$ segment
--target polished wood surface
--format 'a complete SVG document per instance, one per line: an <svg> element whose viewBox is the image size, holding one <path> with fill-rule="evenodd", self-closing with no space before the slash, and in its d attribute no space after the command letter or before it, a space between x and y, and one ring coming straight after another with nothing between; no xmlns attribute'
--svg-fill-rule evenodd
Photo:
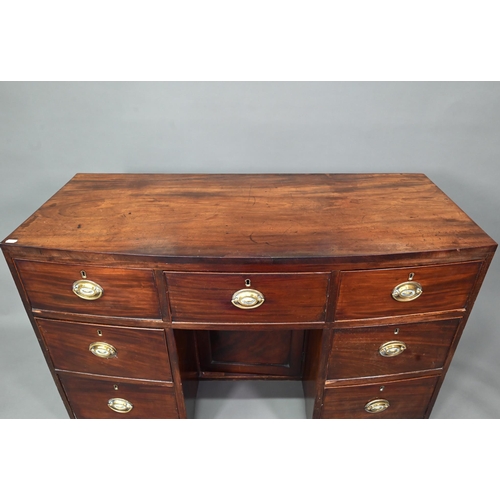
<svg viewBox="0 0 500 500"><path fill-rule="evenodd" d="M465 307L476 277L480 268L480 261L460 264L440 266L428 266L379 270L350 271L341 273L341 281L337 306L335 316L336 320L356 319L413 314L445 310L461 309ZM413 281L422 285L423 292L421 296L409 302L399 302L392 297L392 291L399 284L408 281L410 273L414 273Z"/></svg>
<svg viewBox="0 0 500 500"><path fill-rule="evenodd" d="M445 321L425 322L400 325L396 324L373 327L368 327L339 330L333 330L333 343L329 358L328 371L328 379L339 379L377 376L408 372L434 369L443 367L450 346L459 324L459 319ZM384 344L393 341L403 342L406 347L402 353L393 357L383 357L379 352L380 347Z"/></svg>
<svg viewBox="0 0 500 500"><path fill-rule="evenodd" d="M493 241L464 213L423 174L198 175L126 174L78 174L8 237L18 240L17 246L116 254L155 255L189 261L205 258L228 259L329 259L373 255L412 254L424 252L447 252L494 245Z"/></svg>
<svg viewBox="0 0 500 500"><path fill-rule="evenodd" d="M421 174L247 175L193 175L79 174L0 244L69 416L76 418L192 418L195 414L198 383L201 379L255 379L302 380L308 418L428 418L497 245L428 179ZM82 300L72 292L73 283L82 278L82 272L105 289L99 300ZM261 307L244 310L230 303L235 291L256 289L266 297ZM420 282L424 293L414 301L398 302L391 295L395 286L405 281ZM101 359L88 352L91 341L106 341L117 349L117 358ZM379 353L380 345L396 338L407 344L402 355L384 359ZM113 396L130 400L135 408L127 414L114 413L106 404ZM364 408L368 401L382 397L390 401L390 408L379 414L368 414Z"/></svg>
<svg viewBox="0 0 500 500"><path fill-rule="evenodd" d="M209 323L251 323L322 322L325 318L329 274L325 273L249 273L245 274L227 273L176 273L166 273L168 290L173 321L185 321ZM247 288L245 282L248 278L251 284L249 288L259 290L265 297L264 303L255 309L241 309L232 304L231 300L235 292Z"/></svg>
<svg viewBox="0 0 500 500"><path fill-rule="evenodd" d="M165 384L124 380L120 378L101 378L64 372L57 372L61 381L75 416L84 419L160 419L179 418L173 386ZM122 398L132 403L133 409L127 413L118 413L108 408L108 401L113 398Z"/></svg>
<svg viewBox="0 0 500 500"><path fill-rule="evenodd" d="M164 329L149 329L112 326L105 324L88 324L77 322L57 321L38 318L36 320L56 369L123 377L154 380L172 381L170 365ZM89 349L89 345L96 342L104 342L116 348L116 356L106 359L98 357L91 353Z"/></svg>
<svg viewBox="0 0 500 500"><path fill-rule="evenodd" d="M162 318L155 284L152 271L148 270L107 268L82 265L78 266L65 264L16 260L16 265L33 309L49 310L96 315L113 316L122 316L134 318ZM81 273L82 269L86 272L87 278L99 284L104 290L102 296L96 300L86 300L79 297L72 290L74 282L82 279Z"/></svg>
<svg viewBox="0 0 500 500"><path fill-rule="evenodd" d="M242 330L230 331L219 330L197 332L197 342L199 350L200 368L203 372L213 372L276 375L286 375L290 377L301 377L302 367L304 332L300 330L292 331L275 330L251 331Z"/></svg>
<svg viewBox="0 0 500 500"><path fill-rule="evenodd" d="M437 381L438 377L420 377L420 378L391 382L381 381L377 383L325 389L324 404L322 418L350 418L365 419L370 418L409 419L424 418L427 406ZM386 399L390 404L388 409L380 413L368 413L365 409L365 404L377 399Z"/></svg>

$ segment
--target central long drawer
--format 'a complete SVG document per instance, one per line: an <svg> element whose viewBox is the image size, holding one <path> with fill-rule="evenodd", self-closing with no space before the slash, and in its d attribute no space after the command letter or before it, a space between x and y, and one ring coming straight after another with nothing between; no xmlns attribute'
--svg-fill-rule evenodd
<svg viewBox="0 0 500 500"><path fill-rule="evenodd" d="M245 274L227 273L199 273L165 272L173 321L213 323L316 323L325 321L329 273L249 273ZM242 297L240 306L234 304L235 297ZM252 303L252 294L261 298L255 299L256 303ZM248 295L248 308L244 302Z"/></svg>

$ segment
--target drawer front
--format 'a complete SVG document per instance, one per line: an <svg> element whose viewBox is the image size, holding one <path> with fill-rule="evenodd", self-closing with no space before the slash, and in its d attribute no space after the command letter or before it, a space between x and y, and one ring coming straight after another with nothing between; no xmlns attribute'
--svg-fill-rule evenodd
<svg viewBox="0 0 500 500"><path fill-rule="evenodd" d="M203 273L184 273L166 272L166 277L173 321L186 321L210 323L273 323L302 322L324 322L329 278L329 273L295 273L261 274ZM253 294L253 290L265 300L256 307L245 309L231 303L235 292L241 292L237 297L244 297L246 292Z"/></svg>
<svg viewBox="0 0 500 500"><path fill-rule="evenodd" d="M25 289L28 295L32 308L82 314L137 318L161 318L158 296L154 280L153 272L149 270L108 268L82 265L72 265L18 260L16 263ZM90 300L80 297L73 291L76 282L81 283L88 280L102 288L102 295L96 299ZM82 294L86 291L80 289L79 293ZM82 270L86 278L82 278Z"/></svg>
<svg viewBox="0 0 500 500"><path fill-rule="evenodd" d="M382 317L448 310L461 309L466 306L469 294L473 286L480 267L480 262L469 262L469 263L435 266L342 272L339 297L335 316L335 320L359 319L375 317ZM421 290L421 294L415 293L412 300L402 301L393 298L393 293L397 287L404 293L414 293L412 289Z"/></svg>
<svg viewBox="0 0 500 500"><path fill-rule="evenodd" d="M393 418L398 419L423 418L437 381L439 377L423 377L423 378L392 382L335 388L326 388L324 392L324 403L322 418ZM382 409L382 411L375 413L368 412L365 408Z"/></svg>
<svg viewBox="0 0 500 500"><path fill-rule="evenodd" d="M131 328L50 320L37 318L36 320L56 369L86 373L142 379L172 381L171 371L164 330L158 329Z"/></svg>
<svg viewBox="0 0 500 500"><path fill-rule="evenodd" d="M94 419L113 418L154 419L162 419L179 418L175 396L173 388L158 384L108 379L101 379L94 377L77 375L68 373L57 373L62 384L76 418ZM114 411L109 405L126 413Z"/></svg>
<svg viewBox="0 0 500 500"><path fill-rule="evenodd" d="M334 330L333 343L329 358L328 369L328 379L342 379L394 374L415 371L442 368L460 319L449 320L398 325L392 325Z"/></svg>

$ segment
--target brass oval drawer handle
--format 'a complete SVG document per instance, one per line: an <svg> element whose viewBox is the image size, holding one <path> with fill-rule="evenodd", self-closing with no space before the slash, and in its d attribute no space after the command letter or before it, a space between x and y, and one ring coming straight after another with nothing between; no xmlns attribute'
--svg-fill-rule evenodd
<svg viewBox="0 0 500 500"><path fill-rule="evenodd" d="M113 398L108 401L108 407L112 410L118 413L126 413L130 412L133 408L133 407L132 403L131 403L125 399L119 398Z"/></svg>
<svg viewBox="0 0 500 500"><path fill-rule="evenodd" d="M248 289L242 289L234 293L231 301L233 305L239 308L244 309L253 309L261 306L264 302L264 297L262 293L256 290L246 288Z"/></svg>
<svg viewBox="0 0 500 500"><path fill-rule="evenodd" d="M369 402L365 405L365 411L369 413L379 413L384 411L388 409L390 405L389 401L385 399L376 399Z"/></svg>
<svg viewBox="0 0 500 500"><path fill-rule="evenodd" d="M115 347L107 343L103 342L94 342L89 345L89 349L91 353L100 358L108 359L117 356L117 351Z"/></svg>
<svg viewBox="0 0 500 500"><path fill-rule="evenodd" d="M98 284L92 281L85 279L81 279L83 280L78 280L73 283L73 292L79 297L86 300L97 300L102 296L103 292L103 288Z"/></svg>
<svg viewBox="0 0 500 500"><path fill-rule="evenodd" d="M392 297L396 300L402 302L406 302L414 300L418 298L423 292L422 286L418 282L412 281L407 281L397 285L392 292Z"/></svg>
<svg viewBox="0 0 500 500"><path fill-rule="evenodd" d="M385 343L379 347L379 354L384 357L393 357L402 354L407 347L405 343L400 341L390 341Z"/></svg>

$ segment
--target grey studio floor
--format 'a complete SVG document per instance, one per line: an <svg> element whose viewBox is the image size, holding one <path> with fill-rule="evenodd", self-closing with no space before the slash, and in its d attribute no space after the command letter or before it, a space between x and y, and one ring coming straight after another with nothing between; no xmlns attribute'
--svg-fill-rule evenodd
<svg viewBox="0 0 500 500"><path fill-rule="evenodd" d="M140 173L342 173L423 172L495 240L500 242L500 140L500 83L489 82L0 82L0 240L6 237L77 172ZM499 293L500 257L497 252L483 285L431 415L431 419L498 419L500 415L500 297ZM69 419L58 393L4 259L0 257L0 419ZM306 418L300 382L214 382L200 383L196 413L198 419L275 419Z"/></svg>

